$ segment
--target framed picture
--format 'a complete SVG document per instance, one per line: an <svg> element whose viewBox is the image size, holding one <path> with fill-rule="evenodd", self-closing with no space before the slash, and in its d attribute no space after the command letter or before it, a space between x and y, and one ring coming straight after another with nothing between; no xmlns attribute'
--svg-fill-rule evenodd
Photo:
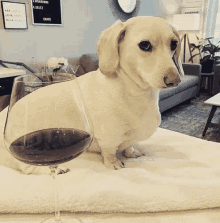
<svg viewBox="0 0 220 223"><path fill-rule="evenodd" d="M28 28L26 10L26 5L25 3L13 2L5 1L1 1L2 13L3 17L4 27L6 29L26 29Z"/></svg>
<svg viewBox="0 0 220 223"><path fill-rule="evenodd" d="M32 6L32 13L33 25L50 25L61 26L62 24L62 5L61 0L31 0Z"/></svg>

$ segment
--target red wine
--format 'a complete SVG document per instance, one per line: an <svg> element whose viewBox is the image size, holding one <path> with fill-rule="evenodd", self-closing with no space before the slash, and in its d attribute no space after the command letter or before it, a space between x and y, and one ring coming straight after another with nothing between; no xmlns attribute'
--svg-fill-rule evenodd
<svg viewBox="0 0 220 223"><path fill-rule="evenodd" d="M88 149L92 141L92 138L89 133L81 130L68 128L50 128L32 132L17 139L10 145L9 149L14 157L23 162L28 164L37 165L51 165L63 163L71 160L78 156L87 149Z"/></svg>

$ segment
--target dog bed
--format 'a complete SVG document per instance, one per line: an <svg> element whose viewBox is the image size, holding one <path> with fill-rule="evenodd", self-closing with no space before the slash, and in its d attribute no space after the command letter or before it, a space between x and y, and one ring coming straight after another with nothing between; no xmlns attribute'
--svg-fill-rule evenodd
<svg viewBox="0 0 220 223"><path fill-rule="evenodd" d="M111 213L138 213L193 210L197 209L216 208L220 206L220 148L218 143L210 142L195 138L171 131L159 128L153 136L149 139L140 143L141 145L145 147L147 152L146 156L135 159L125 159L126 168L119 170L110 170L105 167L99 154L85 153L67 164L71 171L57 177L60 190L60 201L61 211L74 212ZM0 213L51 213L54 211L53 202L53 181L51 176L47 175L25 175L15 170L0 165L1 184L0 182Z"/></svg>

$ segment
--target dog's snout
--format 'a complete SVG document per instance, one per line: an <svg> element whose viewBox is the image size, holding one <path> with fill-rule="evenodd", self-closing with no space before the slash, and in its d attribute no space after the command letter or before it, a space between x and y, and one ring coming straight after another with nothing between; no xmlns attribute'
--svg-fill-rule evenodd
<svg viewBox="0 0 220 223"><path fill-rule="evenodd" d="M179 77L174 79L168 77L164 77L164 82L167 87L174 87L178 85L181 81Z"/></svg>
<svg viewBox="0 0 220 223"><path fill-rule="evenodd" d="M174 87L178 85L181 81L181 80L178 74L175 70L171 68L171 69L168 70L167 74L164 78L164 82L167 87Z"/></svg>

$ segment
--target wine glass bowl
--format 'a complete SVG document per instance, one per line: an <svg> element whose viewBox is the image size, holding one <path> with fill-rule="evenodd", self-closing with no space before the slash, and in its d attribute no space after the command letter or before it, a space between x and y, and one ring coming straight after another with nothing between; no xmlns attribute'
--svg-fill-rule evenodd
<svg viewBox="0 0 220 223"><path fill-rule="evenodd" d="M93 139L93 130L89 114L86 108L82 94L75 76L71 74L55 73L46 73L42 74L32 74L20 76L15 78L12 90L11 98L4 130L4 141L7 149L15 158L27 164L31 165L50 166L55 179L55 171L60 163L64 163L75 158L88 149ZM55 209L56 219L54 222L60 222L58 203L55 203L56 211Z"/></svg>

